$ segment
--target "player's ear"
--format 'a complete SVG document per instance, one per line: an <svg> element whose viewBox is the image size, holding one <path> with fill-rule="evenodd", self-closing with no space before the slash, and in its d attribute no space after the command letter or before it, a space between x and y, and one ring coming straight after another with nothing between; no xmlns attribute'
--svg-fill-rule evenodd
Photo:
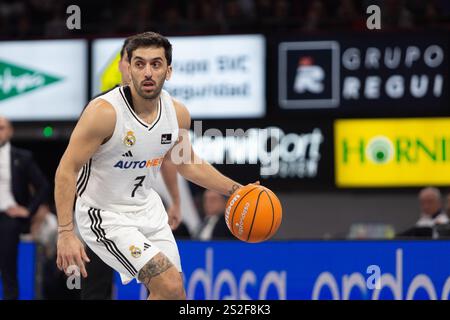
<svg viewBox="0 0 450 320"><path fill-rule="evenodd" d="M130 82L131 80L131 63L127 63L127 66L126 67L128 71L128 76Z"/></svg>
<svg viewBox="0 0 450 320"><path fill-rule="evenodd" d="M172 73L172 65L169 65L166 73L166 81L170 80Z"/></svg>

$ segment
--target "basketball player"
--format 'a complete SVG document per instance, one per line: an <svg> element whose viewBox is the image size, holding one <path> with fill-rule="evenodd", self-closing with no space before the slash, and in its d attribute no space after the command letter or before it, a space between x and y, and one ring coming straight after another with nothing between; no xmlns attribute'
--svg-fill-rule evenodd
<svg viewBox="0 0 450 320"><path fill-rule="evenodd" d="M83 278L87 276L84 263L89 261L82 244L73 231L72 209L75 191L78 195L75 213L80 234L91 249L108 264L120 273L123 284L135 278L146 285L150 292L149 299L186 299L181 274L181 264L177 246L168 223L168 217L160 198L152 188L149 177L157 173L163 161L173 162L182 176L192 182L225 195L229 195L243 186L224 176L194 153L189 140L190 116L186 107L180 102L172 98L162 87L171 76L172 46L166 38L156 33L148 32L133 36L126 48L129 63L130 85L117 88L91 101L75 127L68 146L60 162L55 179L55 196L59 223L57 266L68 274L68 267L74 265L79 267Z"/></svg>
<svg viewBox="0 0 450 320"><path fill-rule="evenodd" d="M172 200L172 204L168 210L169 224L172 230L177 229L181 222L180 195L180 191L178 187L177 176L177 170L175 165L171 161L167 161L162 164L161 169L161 173L165 184ZM119 70L121 74L121 85L127 85L130 81L129 67L128 56L126 50L126 45L128 44L132 37L125 38L120 54L119 66Z"/></svg>
<svg viewBox="0 0 450 320"><path fill-rule="evenodd" d="M86 265L86 271L90 276L82 279L80 295L82 300L107 300L111 299L114 274L112 269L106 264L87 246L86 253L90 259L90 263ZM181 221L180 198L180 192L178 186L176 167L170 162L166 161L161 167L161 173L162 177L172 201L172 205L168 209L169 224L172 230L177 230ZM120 58L118 67L121 77L120 84L115 85L111 90L121 85L127 85L130 80L128 69L128 60L125 48L132 37L129 37L124 40L120 53Z"/></svg>

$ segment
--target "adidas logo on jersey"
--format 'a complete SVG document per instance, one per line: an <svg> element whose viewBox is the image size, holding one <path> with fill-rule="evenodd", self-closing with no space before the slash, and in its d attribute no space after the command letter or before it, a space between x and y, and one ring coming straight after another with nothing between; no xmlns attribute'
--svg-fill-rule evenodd
<svg viewBox="0 0 450 320"><path fill-rule="evenodd" d="M170 134L162 134L161 137L161 144L170 144L172 141L172 134L168 133Z"/></svg>
<svg viewBox="0 0 450 320"><path fill-rule="evenodd" d="M144 251L145 251L151 247L151 245L146 243L144 243Z"/></svg>
<svg viewBox="0 0 450 320"><path fill-rule="evenodd" d="M121 155L124 157L133 157L133 155L131 151L129 151L123 154Z"/></svg>

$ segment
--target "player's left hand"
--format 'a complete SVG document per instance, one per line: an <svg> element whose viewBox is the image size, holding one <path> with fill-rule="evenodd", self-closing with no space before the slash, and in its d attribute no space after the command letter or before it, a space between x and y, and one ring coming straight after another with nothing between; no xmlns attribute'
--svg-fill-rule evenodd
<svg viewBox="0 0 450 320"><path fill-rule="evenodd" d="M173 203L168 210L168 221L169 225L173 231L174 230L177 229L179 225L181 222L181 211L180 204L178 203Z"/></svg>

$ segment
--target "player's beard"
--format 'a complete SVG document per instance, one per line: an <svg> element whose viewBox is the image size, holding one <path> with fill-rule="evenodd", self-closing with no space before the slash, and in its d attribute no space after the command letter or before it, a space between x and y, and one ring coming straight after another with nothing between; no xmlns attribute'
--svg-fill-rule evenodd
<svg viewBox="0 0 450 320"><path fill-rule="evenodd" d="M150 93L143 90L143 85L136 80L135 78L131 77L134 86L139 96L143 98L144 99L152 100L158 97L161 92L164 82L160 83L155 82L157 81L152 80L155 84L154 90Z"/></svg>

